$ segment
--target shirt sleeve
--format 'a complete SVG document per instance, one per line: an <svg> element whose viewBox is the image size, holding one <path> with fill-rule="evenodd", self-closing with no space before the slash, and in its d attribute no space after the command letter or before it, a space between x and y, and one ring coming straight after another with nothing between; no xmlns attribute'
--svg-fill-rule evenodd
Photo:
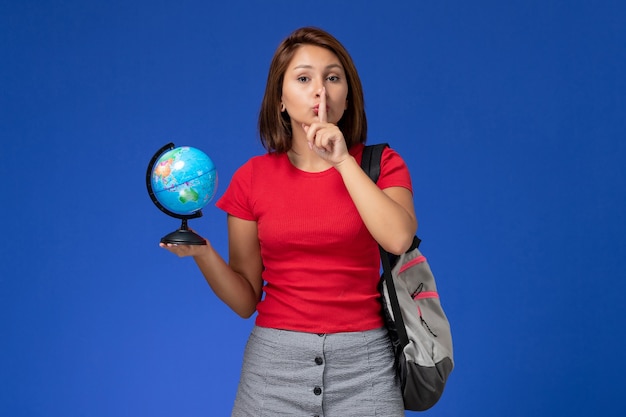
<svg viewBox="0 0 626 417"><path fill-rule="evenodd" d="M229 185L224 193L216 203L216 206L231 215L246 220L257 220L253 212L251 202L251 189L252 167L251 161L249 161L240 167L234 174Z"/></svg>
<svg viewBox="0 0 626 417"><path fill-rule="evenodd" d="M389 147L384 149L381 159L381 170L379 179L377 185L382 189L393 187L401 187L406 188L410 191L413 192L411 179L409 170L405 162L397 152Z"/></svg>

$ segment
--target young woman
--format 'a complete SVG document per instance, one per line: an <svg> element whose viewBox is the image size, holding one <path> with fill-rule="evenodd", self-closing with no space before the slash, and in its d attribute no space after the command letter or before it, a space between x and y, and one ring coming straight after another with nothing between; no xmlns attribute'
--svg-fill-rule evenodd
<svg viewBox="0 0 626 417"><path fill-rule="evenodd" d="M161 246L180 256L192 256L215 294L244 319L257 312L256 322L246 347L240 381L232 416L320 416L331 417L404 416L404 409L400 390L393 366L394 358L383 322L377 286L379 279L378 243L391 253L400 254L409 248L417 229L410 176L405 163L394 150L387 148L383 154L378 185L372 182L359 166L366 135L367 127L361 83L353 62L347 51L333 36L317 28L302 28L295 31L280 44L272 60L259 118L260 137L268 153L251 159L236 172L217 206L228 213L229 259L227 264L207 241L207 246Z"/></svg>

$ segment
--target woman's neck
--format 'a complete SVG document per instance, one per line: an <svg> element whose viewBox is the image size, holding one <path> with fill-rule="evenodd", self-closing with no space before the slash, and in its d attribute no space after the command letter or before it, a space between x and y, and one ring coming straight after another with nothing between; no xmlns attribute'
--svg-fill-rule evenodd
<svg viewBox="0 0 626 417"><path fill-rule="evenodd" d="M287 153L289 160L294 167L306 172L321 172L329 169L332 165L317 155L317 153L309 148L306 138L302 138L298 140L294 138L291 149Z"/></svg>

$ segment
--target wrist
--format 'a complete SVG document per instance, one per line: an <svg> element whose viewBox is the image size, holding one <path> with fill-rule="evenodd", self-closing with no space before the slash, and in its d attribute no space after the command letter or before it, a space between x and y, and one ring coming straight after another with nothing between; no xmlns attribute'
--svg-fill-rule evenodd
<svg viewBox="0 0 626 417"><path fill-rule="evenodd" d="M194 249L193 257L197 260L207 260L210 258L212 251L213 253L213 248L208 240L206 240L206 245L197 245Z"/></svg>
<svg viewBox="0 0 626 417"><path fill-rule="evenodd" d="M352 167L356 165L356 160L352 155L348 154L346 158L339 162L334 166L337 171L342 175Z"/></svg>

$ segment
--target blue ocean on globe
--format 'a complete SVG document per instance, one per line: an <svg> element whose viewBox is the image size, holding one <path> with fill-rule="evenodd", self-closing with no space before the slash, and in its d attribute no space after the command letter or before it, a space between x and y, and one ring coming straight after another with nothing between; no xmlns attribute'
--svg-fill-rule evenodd
<svg viewBox="0 0 626 417"><path fill-rule="evenodd" d="M166 152L157 160L152 168L151 185L155 197L164 208L178 215L191 215L200 210L209 203L214 196L217 188L217 172L213 161L203 152L196 148L185 146L175 148Z"/></svg>

